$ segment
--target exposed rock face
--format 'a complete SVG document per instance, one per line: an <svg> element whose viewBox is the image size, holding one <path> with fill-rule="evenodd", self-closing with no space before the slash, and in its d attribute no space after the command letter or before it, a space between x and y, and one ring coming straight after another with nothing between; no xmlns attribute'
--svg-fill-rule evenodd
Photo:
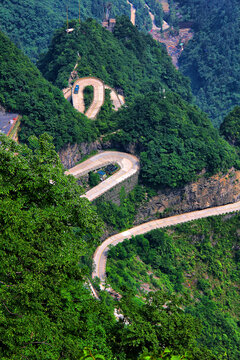
<svg viewBox="0 0 240 360"><path fill-rule="evenodd" d="M140 207L136 216L135 225L154 219L211 207L223 205L235 202L240 200L240 171L231 168L227 174L219 174L208 178L204 176L204 171L200 176L197 182L191 183L180 189L169 189L159 190L157 196L154 196L151 200ZM68 169L72 167L81 160L84 156L89 154L93 151L98 151L108 149L113 147L116 148L116 144L110 141L97 140L96 142L70 145L60 151L59 156L65 168ZM123 149L127 152L135 153L135 147L132 143L127 149Z"/></svg>
<svg viewBox="0 0 240 360"><path fill-rule="evenodd" d="M158 195L154 197L147 203L140 207L136 217L135 224L139 224L150 220L162 217L211 207L223 205L235 202L240 200L240 172L232 168L228 172L227 174L219 175L215 175L209 178L201 176L198 181L187 185L181 189L169 189L158 191Z"/></svg>
<svg viewBox="0 0 240 360"><path fill-rule="evenodd" d="M85 143L70 145L70 144L65 148L60 150L59 155L61 161L65 168L68 169L72 167L78 163L83 157L90 154L91 152L96 151L108 149L112 146L111 142L104 142L97 140L97 141L90 143Z"/></svg>

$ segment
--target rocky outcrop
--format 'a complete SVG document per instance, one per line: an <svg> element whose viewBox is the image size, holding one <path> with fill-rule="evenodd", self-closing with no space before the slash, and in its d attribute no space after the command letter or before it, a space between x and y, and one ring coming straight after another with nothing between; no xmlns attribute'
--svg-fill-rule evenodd
<svg viewBox="0 0 240 360"><path fill-rule="evenodd" d="M186 212L232 203L240 200L240 172L232 168L228 172L227 174L215 175L211 177L205 177L203 173L195 183L187 184L184 188L178 189L169 189L158 191L158 194L152 198L149 201L139 208L136 218L135 224L140 224L147 221L167 216L171 216L175 214L180 214Z"/></svg>
<svg viewBox="0 0 240 360"><path fill-rule="evenodd" d="M63 149L60 150L59 155L61 161L64 166L65 169L69 169L74 166L85 156L90 154L95 151L105 150L110 148L112 147L112 143L110 141L104 142L100 140L96 140L95 142L89 143L85 143L70 145L69 143L68 146Z"/></svg>

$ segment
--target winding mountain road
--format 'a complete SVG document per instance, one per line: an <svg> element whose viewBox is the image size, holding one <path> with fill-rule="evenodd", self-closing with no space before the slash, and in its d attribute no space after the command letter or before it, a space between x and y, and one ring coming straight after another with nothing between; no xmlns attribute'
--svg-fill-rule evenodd
<svg viewBox="0 0 240 360"><path fill-rule="evenodd" d="M110 244L114 246L121 242L134 236L143 234L158 228L163 228L182 223L199 219L233 212L240 211L240 201L235 203L205 209L182 214L148 222L132 228L112 236L105 240L96 250L93 258L94 266L92 277L99 277L100 279L102 288L106 278L106 268L107 254ZM92 201L100 196L107 191L127 178L138 172L140 168L138 159L133 155L121 152L107 151L98 154L68 170L66 174L70 174L77 178L86 174L90 171L100 168L111 163L117 163L120 167L119 171L92 189L82 196L87 198Z"/></svg>
<svg viewBox="0 0 240 360"><path fill-rule="evenodd" d="M240 201L235 203L217 207L210 208L202 210L185 213L180 215L172 216L168 218L161 219L148 222L112 236L105 240L96 250L93 258L94 262L94 270L92 275L93 279L96 276L100 278L102 288L106 278L106 268L107 254L110 244L114 246L133 236L140 235L148 232L155 229L168 227L182 223L191 221L212 216L220 215L240 210Z"/></svg>
<svg viewBox="0 0 240 360"><path fill-rule="evenodd" d="M120 170L104 181L87 192L82 196L87 198L90 202L94 200L102 195L113 187L130 177L138 172L140 168L139 161L136 157L130 154L114 151L105 151L94 156L70 169L71 170L66 171L66 175L70 174L77 178L78 178L92 171L103 167L109 164L116 163L120 166Z"/></svg>
<svg viewBox="0 0 240 360"><path fill-rule="evenodd" d="M88 118L93 119L95 119L103 104L104 104L105 96L105 89L103 81L99 79L92 77L87 77L76 80L72 89L72 99L73 105L79 112L84 113L85 109L84 96L83 92L86 86L93 86L94 95L93 96L93 100L90 106L86 112L85 114ZM77 84L79 86L79 90L77 94L73 93Z"/></svg>
<svg viewBox="0 0 240 360"><path fill-rule="evenodd" d="M93 77L84 77L76 80L72 89L72 99L73 105L79 112L83 113L85 112L84 91L85 87L89 86L93 86L93 100L85 114L88 118L92 119L96 118L105 100L105 89L110 89L110 97L112 101L115 112L124 104L124 99L121 98L114 89L107 85L105 85L103 81L97 78ZM69 88L63 90L64 96L65 98L69 99ZM80 86L79 87L78 93L74 93L76 85Z"/></svg>

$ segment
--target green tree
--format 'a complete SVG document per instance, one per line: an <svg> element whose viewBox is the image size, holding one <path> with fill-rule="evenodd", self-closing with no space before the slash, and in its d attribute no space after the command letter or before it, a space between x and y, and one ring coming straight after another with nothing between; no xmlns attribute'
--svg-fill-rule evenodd
<svg viewBox="0 0 240 360"><path fill-rule="evenodd" d="M96 350L110 358L112 353L106 345L104 323L110 325L113 320L113 312L106 310L98 301L94 300L84 284L85 272L79 266L80 259L101 234L102 224L90 203L81 197L82 191L72 176L65 176L63 168L48 135L42 135L38 140L34 136L30 140L31 149L26 146L19 145L1 135L0 152L0 260L1 264L0 277L0 315L1 319L0 332L0 359L57 359L61 356L65 358L79 360L83 346L97 344Z"/></svg>

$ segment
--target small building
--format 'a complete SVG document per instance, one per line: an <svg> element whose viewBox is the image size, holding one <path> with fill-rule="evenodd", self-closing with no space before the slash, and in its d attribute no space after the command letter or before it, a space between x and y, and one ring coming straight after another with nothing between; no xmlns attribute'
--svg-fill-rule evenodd
<svg viewBox="0 0 240 360"><path fill-rule="evenodd" d="M105 180L107 177L107 175L105 171L101 170L97 171L97 173L100 177L101 181Z"/></svg>
<svg viewBox="0 0 240 360"><path fill-rule="evenodd" d="M108 175L112 175L114 173L118 170L118 167L116 165L110 164L106 166L105 170Z"/></svg>
<svg viewBox="0 0 240 360"><path fill-rule="evenodd" d="M102 26L106 29L111 32L113 32L116 22L116 19L112 18L108 19L106 19L102 22Z"/></svg>
<svg viewBox="0 0 240 360"><path fill-rule="evenodd" d="M7 136L11 136L10 135L19 117L19 115L14 113L9 113L1 111L0 112L0 133L3 133L7 135Z"/></svg>

